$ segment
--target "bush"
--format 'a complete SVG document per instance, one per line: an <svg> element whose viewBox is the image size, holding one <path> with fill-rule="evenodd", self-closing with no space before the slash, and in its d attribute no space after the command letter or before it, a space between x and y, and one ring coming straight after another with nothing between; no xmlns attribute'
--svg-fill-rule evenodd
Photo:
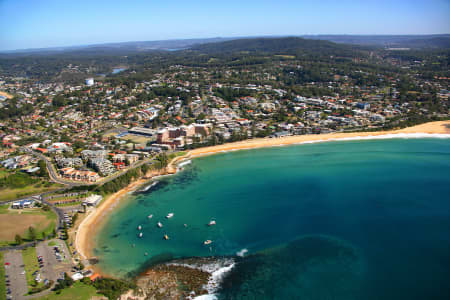
<svg viewBox="0 0 450 300"><path fill-rule="evenodd" d="M97 289L97 292L104 295L109 298L107 299L113 300L117 299L119 296L128 290L137 288L135 287L137 286L133 283L115 279L105 278L100 278L91 284Z"/></svg>
<svg viewBox="0 0 450 300"><path fill-rule="evenodd" d="M64 279L59 281L55 286L53 289L53 290L58 292L59 291L65 288L72 286L74 282L72 278L66 273L64 273Z"/></svg>
<svg viewBox="0 0 450 300"><path fill-rule="evenodd" d="M6 177L0 179L0 188L21 188L35 184L40 181L37 179L35 179L28 175L24 173L17 172Z"/></svg>

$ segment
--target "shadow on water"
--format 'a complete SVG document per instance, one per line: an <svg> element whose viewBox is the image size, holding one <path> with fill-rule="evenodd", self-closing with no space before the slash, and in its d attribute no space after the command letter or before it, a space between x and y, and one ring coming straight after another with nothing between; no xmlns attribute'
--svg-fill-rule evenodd
<svg viewBox="0 0 450 300"><path fill-rule="evenodd" d="M127 273L125 277L126 278L134 278L138 276L146 271L152 267L156 265L168 262L173 260L174 256L170 253L161 253L163 254L156 255L147 260L138 268L134 270Z"/></svg>
<svg viewBox="0 0 450 300"><path fill-rule="evenodd" d="M360 291L363 285L365 270L365 263L360 253L352 246L343 241L327 236L307 236L298 239L288 244L258 252L238 260L236 265L225 278L220 289L220 299L361 299Z"/></svg>

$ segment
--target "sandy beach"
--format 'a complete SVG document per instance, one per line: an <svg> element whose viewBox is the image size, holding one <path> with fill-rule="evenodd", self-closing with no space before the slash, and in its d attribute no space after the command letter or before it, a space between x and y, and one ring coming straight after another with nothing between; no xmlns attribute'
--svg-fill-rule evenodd
<svg viewBox="0 0 450 300"><path fill-rule="evenodd" d="M194 158L199 156L208 155L220 152L232 151L246 149L252 149L266 147L272 147L276 146L297 144L313 142L339 140L360 139L384 136L392 138L399 137L408 137L409 134L412 137L418 134L428 134L432 135L441 134L450 134L450 121L437 121L397 130L386 131L366 132L339 133L321 134L314 134L295 136L290 136L278 138L261 138L225 144L214 146L195 149L189 152L190 157Z"/></svg>
<svg viewBox="0 0 450 300"><path fill-rule="evenodd" d="M176 173L176 164L187 157L191 158L200 156L229 151L267 147L324 141L373 138L420 137L435 136L450 137L450 121L437 121L423 124L403 129L388 131L369 132L337 133L314 135L289 136L280 138L267 138L255 139L196 149L191 151L184 156L179 156L172 160L164 173L154 172L149 176L154 177L159 175L172 174ZM92 209L78 227L75 239L75 245L78 252L83 259L92 258L93 238L99 223L117 204L117 203L129 193L135 190L149 180L147 174L146 179L142 178L130 184L130 185L110 196L101 203L99 207ZM102 270L94 270L99 273Z"/></svg>
<svg viewBox="0 0 450 300"><path fill-rule="evenodd" d="M152 171L146 174L145 178L141 178L133 182L125 188L109 196L96 208L90 209L76 231L75 240L75 247L82 259L88 259L93 257L92 251L93 249L93 238L100 223L107 215L112 210L117 206L121 199L125 198L127 194L136 190L150 180L158 177L159 176L174 174L177 172L176 163L184 158L183 156L178 156L172 160L164 171ZM97 273L101 273L101 271L93 268Z"/></svg>

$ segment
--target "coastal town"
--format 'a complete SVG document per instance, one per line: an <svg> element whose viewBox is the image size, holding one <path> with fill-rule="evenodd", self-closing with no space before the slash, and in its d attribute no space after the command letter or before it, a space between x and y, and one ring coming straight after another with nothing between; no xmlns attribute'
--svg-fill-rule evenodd
<svg viewBox="0 0 450 300"><path fill-rule="evenodd" d="M205 64L197 64L174 57L172 63L160 68L124 63L110 66L107 74L99 73L102 66L88 66L75 60L60 67L57 76L45 80L9 70L0 73L0 202L0 236L0 261L5 270L0 270L1 292L9 299L29 299L49 296L76 282L97 297L96 289L88 282L95 282L100 276L95 267L95 257L87 257L78 247L89 234L89 225L96 224L99 213L98 206L111 207L114 201L146 184L155 176L175 173L179 162L183 159L222 151L392 133L429 133L421 123L436 122L430 133L448 134L450 82L441 56L397 55L399 49L377 49L351 59L342 58L348 68L343 69L339 59L327 56L323 61L312 63L299 56L285 54L261 55L263 63L227 64L213 64L222 57L211 55ZM435 73L431 69L438 61L442 64ZM129 291L132 287L124 284L119 292ZM401 129L416 125L415 130Z"/></svg>

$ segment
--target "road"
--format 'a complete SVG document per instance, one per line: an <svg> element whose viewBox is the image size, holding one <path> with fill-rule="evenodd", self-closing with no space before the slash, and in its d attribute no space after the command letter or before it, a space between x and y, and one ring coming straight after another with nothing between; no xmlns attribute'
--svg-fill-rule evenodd
<svg viewBox="0 0 450 300"><path fill-rule="evenodd" d="M71 187L85 185L84 183L80 183L63 180L59 178L55 169L51 161L45 156L26 147L22 147L21 149L26 152L37 157L45 162L46 164L50 179L54 182L57 183Z"/></svg>
<svg viewBox="0 0 450 300"><path fill-rule="evenodd" d="M21 149L31 155L35 155L46 162L47 169L49 172L50 178L55 182L66 185L66 187L59 189L35 195L30 195L25 197L1 203L4 204L27 199L34 196L40 196L41 202L49 206L57 215L58 219L56 231L63 227L64 219L64 211L44 199L44 196L56 192L60 192L71 188L75 186L94 185L101 185L113 180L130 170L141 166L144 164L152 162L155 158L155 157L138 162L129 168L121 172L118 172L110 176L105 178L101 181L93 183L78 183L65 181L60 179L57 175L53 165L49 159L43 155L39 153L33 151L25 147ZM12 246L0 247L0 251L2 251L18 249L18 250L26 248L26 247L35 245L35 242L31 242L29 243L16 246Z"/></svg>
<svg viewBox="0 0 450 300"><path fill-rule="evenodd" d="M40 159L45 161L50 178L53 182L61 184L67 186L66 189L78 186L98 185L102 185L117 178L125 173L130 170L141 166L144 164L149 163L155 159L153 156L153 158L140 161L134 164L130 167L120 172L117 172L96 182L76 182L68 180L65 180L59 177L55 168L50 159L40 153L34 151L26 147L22 147L22 150L32 155L36 156Z"/></svg>

